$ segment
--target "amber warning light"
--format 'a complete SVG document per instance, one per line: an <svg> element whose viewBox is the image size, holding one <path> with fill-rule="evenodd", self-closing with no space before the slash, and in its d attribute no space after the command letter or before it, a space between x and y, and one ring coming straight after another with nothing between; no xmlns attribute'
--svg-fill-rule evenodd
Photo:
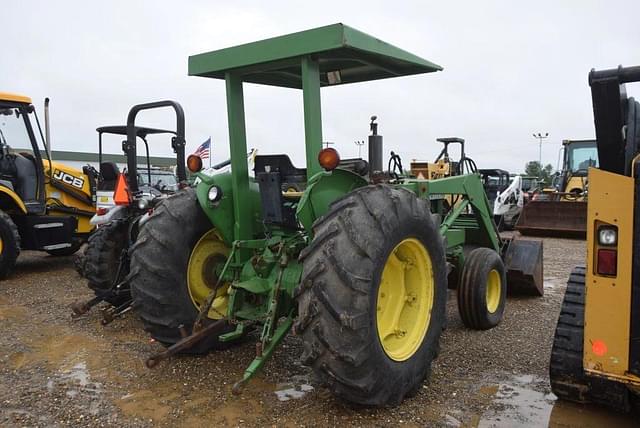
<svg viewBox="0 0 640 428"><path fill-rule="evenodd" d="M340 157L336 149L330 148L325 148L319 152L318 159L319 163L325 170L330 171L334 169L338 166L340 161Z"/></svg>
<svg viewBox="0 0 640 428"><path fill-rule="evenodd" d="M194 173L199 172L202 168L203 165L202 160L199 156L192 154L188 156L187 161L187 168L188 168L190 172Z"/></svg>

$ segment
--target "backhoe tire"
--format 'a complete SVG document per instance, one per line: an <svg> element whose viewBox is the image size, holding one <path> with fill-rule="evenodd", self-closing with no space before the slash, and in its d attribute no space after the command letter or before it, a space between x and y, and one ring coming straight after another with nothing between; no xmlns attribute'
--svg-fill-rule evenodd
<svg viewBox="0 0 640 428"><path fill-rule="evenodd" d="M82 273L88 282L88 287L93 290L96 295L101 295L113 287L119 267L122 251L126 248L128 239L128 222L124 220L115 220L98 227L89 238L83 258ZM130 293L126 290L121 290L124 291L116 296L110 296L104 299L113 306L119 306L130 300ZM128 267L124 265L120 278L124 279L128 273Z"/></svg>
<svg viewBox="0 0 640 428"><path fill-rule="evenodd" d="M79 239L74 239L70 247L63 248L50 250L45 250L48 254L55 257L59 257L70 256L74 254L80 249L84 242L83 240Z"/></svg>
<svg viewBox="0 0 640 428"><path fill-rule="evenodd" d="M299 257L304 266L301 280L295 292L298 302L299 315L293 330L303 339L302 363L312 367L315 373L337 397L355 403L373 406L393 406L417 392L430 371L432 361L438 354L440 336L444 325L447 287L447 272L443 240L431 215L428 201L405 189L381 185L372 185L357 189L331 205L328 213L313 224L314 239Z"/></svg>
<svg viewBox="0 0 640 428"><path fill-rule="evenodd" d="M181 339L180 326L190 335L198 310L191 299L187 282L187 271L191 253L201 237L212 229L212 225L198 204L194 189L188 188L180 191L167 199L155 210L140 232L137 240L131 250L131 272L129 278L134 305L143 322L145 330L155 339L166 346L170 346ZM235 330L234 326L229 324L220 334L207 337L181 353L188 354L203 354L212 350L229 348L229 342L219 342L218 335ZM213 321L205 317L205 325Z"/></svg>
<svg viewBox="0 0 640 428"><path fill-rule="evenodd" d="M474 249L466 256L459 285L457 289L457 300L459 313L463 322L467 327L478 330L486 330L494 327L500 323L504 314L507 288L506 275L504 264L497 252L492 249L483 247Z"/></svg>
<svg viewBox="0 0 640 428"><path fill-rule="evenodd" d="M20 252L20 238L17 227L9 215L3 211L0 211L0 279L5 279L10 275L14 267Z"/></svg>

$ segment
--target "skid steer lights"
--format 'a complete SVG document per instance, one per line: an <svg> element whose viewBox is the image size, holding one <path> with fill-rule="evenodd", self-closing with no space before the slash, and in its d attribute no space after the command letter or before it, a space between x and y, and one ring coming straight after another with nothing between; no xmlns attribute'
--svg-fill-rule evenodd
<svg viewBox="0 0 640 428"><path fill-rule="evenodd" d="M202 168L203 165L202 160L199 156L193 154L188 156L187 161L187 166L190 172L194 173L199 172Z"/></svg>
<svg viewBox="0 0 640 428"><path fill-rule="evenodd" d="M330 171L336 168L340 161L340 157L338 153L335 149L327 147L319 152L318 159L319 163L325 170Z"/></svg>
<svg viewBox="0 0 640 428"><path fill-rule="evenodd" d="M598 231L598 240L600 245L609 246L613 246L617 244L617 228L608 226L600 227Z"/></svg>
<svg viewBox="0 0 640 428"><path fill-rule="evenodd" d="M208 200L211 202L215 202L219 201L222 197L222 189L215 185L209 189L208 194Z"/></svg>

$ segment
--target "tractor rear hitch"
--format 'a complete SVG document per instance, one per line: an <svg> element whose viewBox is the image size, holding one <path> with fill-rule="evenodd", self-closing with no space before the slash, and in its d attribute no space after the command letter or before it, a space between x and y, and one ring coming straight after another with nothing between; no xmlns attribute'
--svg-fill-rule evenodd
<svg viewBox="0 0 640 428"><path fill-rule="evenodd" d="M210 324L177 342L163 351L153 355L146 360L145 365L149 368L153 368L162 361L191 347L202 340L206 337L214 334L225 327L227 323L227 319L220 319ZM184 331L183 327L180 331Z"/></svg>
<svg viewBox="0 0 640 428"><path fill-rule="evenodd" d="M77 301L71 304L70 306L72 310L72 317L77 318L87 313L91 308L104 300L102 296L97 296L85 302Z"/></svg>
<svg viewBox="0 0 640 428"><path fill-rule="evenodd" d="M128 301L121 305L117 307L112 306L105 309L102 312L103 319L101 321L101 325L105 326L109 324L115 320L115 319L120 318L125 314L133 309L132 299Z"/></svg>

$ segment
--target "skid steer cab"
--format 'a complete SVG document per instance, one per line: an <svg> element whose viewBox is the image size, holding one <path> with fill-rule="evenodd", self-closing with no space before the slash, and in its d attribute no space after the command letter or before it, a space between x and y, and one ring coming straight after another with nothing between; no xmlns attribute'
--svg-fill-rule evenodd
<svg viewBox="0 0 640 428"><path fill-rule="evenodd" d="M30 98L14 94L0 92L0 278L5 278L10 274L21 250L33 250L44 251L55 256L64 256L74 254L87 239L93 228L89 221L95 210L94 200L97 172L90 166L84 167L82 171L52 160L49 141L48 98L45 102L45 134L43 134L38 116Z"/></svg>
<svg viewBox="0 0 640 428"><path fill-rule="evenodd" d="M97 199L96 211L90 222L98 227L91 237L81 262L83 276L88 280L88 286L95 292L96 297L86 302L77 302L72 306L74 317L84 314L93 306L103 301L110 304L103 313L105 317L103 322L107 323L129 310L131 301L129 287L125 279L129 271L129 250L137 238L140 229L153 210L169 196L187 185L184 161L185 131L183 108L176 101L160 101L133 106L129 112L126 126L106 126L98 128L98 148L100 168L96 195ZM161 170L151 165L148 138L152 135L168 135L173 150L176 155L175 174L168 170ZM158 108L172 108L176 116L176 126L174 130L160 129L136 126L136 118L139 112ZM105 134L127 137L122 143L122 149L126 156L127 164L122 172L114 162L104 161L103 138ZM139 168L140 159L137 155L137 146L140 141L145 145L144 167Z"/></svg>
<svg viewBox="0 0 640 428"><path fill-rule="evenodd" d="M304 344L301 359L338 398L374 406L395 405L420 388L437 353L444 323L448 285L456 289L461 318L470 329L490 329L500 322L506 307L507 288L542 294L541 242L504 240L499 236L479 174L456 167L459 174L437 179L413 176L403 169L401 157L393 151L385 164L383 142L374 116L369 123L369 159L342 159L336 147L322 148L321 87L439 71L442 67L340 23L189 57L189 74L226 81L231 163L230 172L209 176L199 171L203 162L192 156L186 162L201 181L195 187L169 197L149 216L131 253L131 293L146 330L168 349L147 359L149 368L175 353L200 353L229 346L255 329L259 335L255 357L232 390L237 393L258 372L292 328ZM256 156L253 177L248 172L243 82L302 89L306 168L295 167L286 153Z"/></svg>

